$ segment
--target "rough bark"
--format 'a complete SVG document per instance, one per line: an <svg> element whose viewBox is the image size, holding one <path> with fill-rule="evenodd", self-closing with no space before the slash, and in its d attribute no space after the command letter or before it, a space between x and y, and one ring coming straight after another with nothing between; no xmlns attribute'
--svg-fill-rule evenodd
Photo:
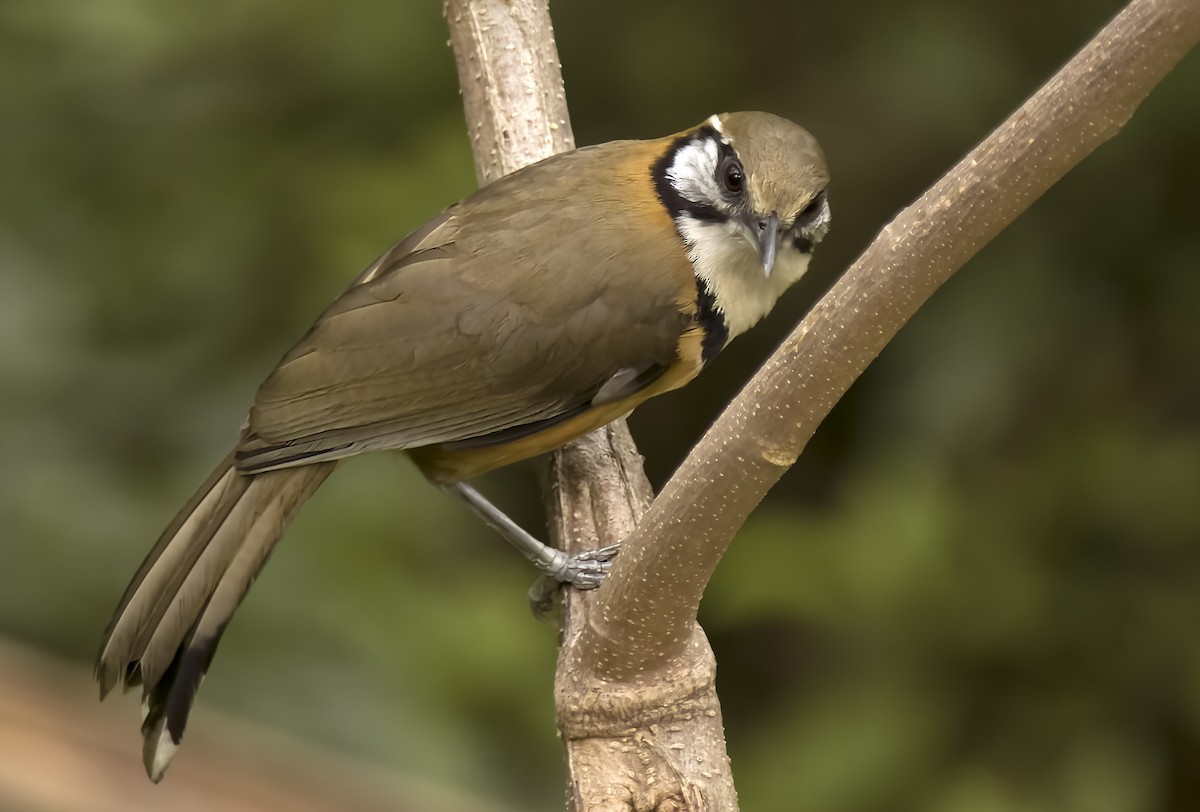
<svg viewBox="0 0 1200 812"><path fill-rule="evenodd" d="M566 103L560 66L546 0L446 0L444 7L457 66L478 179L482 185L529 164L575 147Z"/></svg>

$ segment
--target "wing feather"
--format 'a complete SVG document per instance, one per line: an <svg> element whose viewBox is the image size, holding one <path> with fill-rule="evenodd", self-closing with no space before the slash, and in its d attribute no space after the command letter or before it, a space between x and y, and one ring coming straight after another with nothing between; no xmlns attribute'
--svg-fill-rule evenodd
<svg viewBox="0 0 1200 812"><path fill-rule="evenodd" d="M586 405L613 377L674 362L680 335L690 326L690 315L680 312L693 272L673 229L647 229L645 219L656 213L606 200L582 199L571 180L576 174L551 160L525 170L522 183L505 178L473 195L424 226L371 266L322 316L261 386L250 416L250 435L240 451L239 466L251 470L384 448L402 449L471 439L555 418ZM649 175L630 176L602 194L621 200L640 200L651 193ZM595 161L611 168L611 145L575 152L556 161ZM580 268L580 256L592 258L590 267Z"/></svg>

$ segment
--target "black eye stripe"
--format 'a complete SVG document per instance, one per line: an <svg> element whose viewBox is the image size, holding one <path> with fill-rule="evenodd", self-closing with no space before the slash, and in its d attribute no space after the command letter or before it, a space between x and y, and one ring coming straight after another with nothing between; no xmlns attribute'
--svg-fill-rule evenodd
<svg viewBox="0 0 1200 812"><path fill-rule="evenodd" d="M822 210L826 199L826 190L822 190L810 201L797 217L797 223L803 225L815 219Z"/></svg>

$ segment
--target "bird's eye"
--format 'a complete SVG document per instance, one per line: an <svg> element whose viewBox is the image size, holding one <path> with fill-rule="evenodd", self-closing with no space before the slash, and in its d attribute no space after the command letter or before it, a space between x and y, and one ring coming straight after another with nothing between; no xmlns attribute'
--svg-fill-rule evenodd
<svg viewBox="0 0 1200 812"><path fill-rule="evenodd" d="M740 164L735 161L729 161L725 165L722 171L722 181L725 187L730 193L739 194L743 191L744 185L744 173Z"/></svg>
<svg viewBox="0 0 1200 812"><path fill-rule="evenodd" d="M823 190L815 196L799 214L798 220L812 220L817 216L821 209L827 193Z"/></svg>

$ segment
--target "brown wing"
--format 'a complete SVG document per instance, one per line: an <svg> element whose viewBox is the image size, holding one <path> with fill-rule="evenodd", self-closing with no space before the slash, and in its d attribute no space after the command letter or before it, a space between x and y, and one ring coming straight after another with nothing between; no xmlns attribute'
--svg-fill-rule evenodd
<svg viewBox="0 0 1200 812"><path fill-rule="evenodd" d="M694 289L690 265L668 219L654 199L648 172L622 172L624 162L648 167L637 155L653 145L629 142L582 150L544 162L482 189L418 231L382 258L327 310L260 388L250 416L250 433L238 457L241 467L256 470L384 448L402 449L471 439L554 418L578 409L606 387L636 385L648 369L673 363L680 337L691 321L679 311ZM598 199L582 197L575 181L578 172L612 177Z"/></svg>

